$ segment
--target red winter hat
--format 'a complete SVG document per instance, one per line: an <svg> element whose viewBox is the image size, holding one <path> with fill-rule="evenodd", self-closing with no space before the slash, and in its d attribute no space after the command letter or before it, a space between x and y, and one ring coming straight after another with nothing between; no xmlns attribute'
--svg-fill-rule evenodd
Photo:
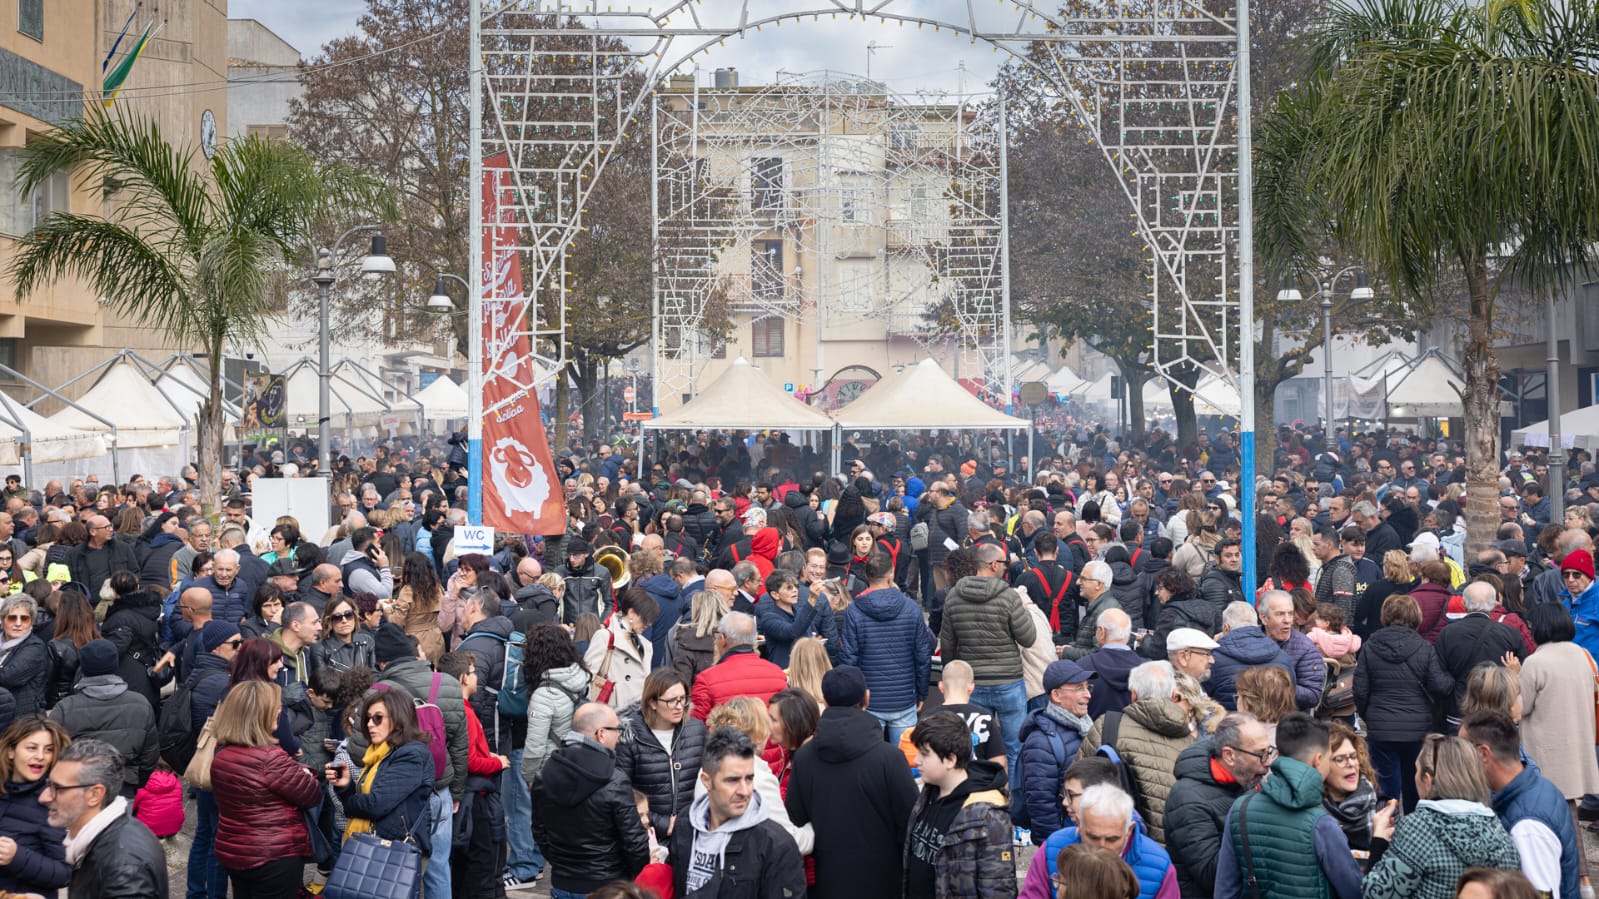
<svg viewBox="0 0 1599 899"><path fill-rule="evenodd" d="M1561 571L1575 570L1582 573L1591 580L1595 578L1595 568L1593 555L1587 551L1577 550L1568 554L1561 562Z"/></svg>

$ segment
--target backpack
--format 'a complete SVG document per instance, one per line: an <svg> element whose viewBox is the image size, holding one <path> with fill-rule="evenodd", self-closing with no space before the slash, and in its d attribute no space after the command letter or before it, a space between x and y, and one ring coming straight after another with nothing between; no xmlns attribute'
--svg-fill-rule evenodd
<svg viewBox="0 0 1599 899"><path fill-rule="evenodd" d="M1121 788L1138 804L1141 799L1137 783L1130 768L1122 758L1115 747L1119 734L1119 726L1124 714L1120 711L1109 711L1102 716L1101 743L1096 749L1094 755L1109 759L1117 768Z"/></svg>
<svg viewBox="0 0 1599 899"><path fill-rule="evenodd" d="M227 676L227 671L221 670L197 671L183 682L161 705L158 723L158 737L160 756L174 771L181 772L187 768L197 749L198 728L194 727L192 708L193 689L202 677L210 674Z"/></svg>
<svg viewBox="0 0 1599 899"><path fill-rule="evenodd" d="M1010 807L1010 816L1013 824L1019 827L1031 827L1024 786L1022 756L1018 752L1016 764L1012 768L1009 779ZM1057 733L1046 734L1057 767L1063 776L1067 763L1064 743Z"/></svg>
<svg viewBox="0 0 1599 899"><path fill-rule="evenodd" d="M1314 713L1317 718L1345 718L1357 714L1354 695L1354 678L1357 665L1351 665L1345 668L1336 660L1323 659L1327 670L1322 698Z"/></svg>
<svg viewBox="0 0 1599 899"><path fill-rule="evenodd" d="M488 637L504 643L505 649L502 680L498 687L486 686L487 690L495 695L499 714L509 717L525 718L528 714L530 695L523 673L525 634L521 632L513 632L508 638L485 632L476 632L466 636L457 647L474 637Z"/></svg>
<svg viewBox="0 0 1599 899"><path fill-rule="evenodd" d="M433 673L430 690L426 702L412 697L421 731L430 735L429 748L434 760L435 780L443 777L449 765L446 728L442 712L436 703L442 680L441 673ZM404 695L404 689L384 682L374 683L372 688L383 690L397 689Z"/></svg>
<svg viewBox="0 0 1599 899"><path fill-rule="evenodd" d="M1063 581L1059 589L1051 599L1051 607L1049 615L1049 621L1053 633L1061 634L1060 608L1061 603L1067 592L1073 579L1073 573L1066 569ZM1032 567L1028 569L1037 577L1041 585L1047 593L1050 584L1039 567Z"/></svg>

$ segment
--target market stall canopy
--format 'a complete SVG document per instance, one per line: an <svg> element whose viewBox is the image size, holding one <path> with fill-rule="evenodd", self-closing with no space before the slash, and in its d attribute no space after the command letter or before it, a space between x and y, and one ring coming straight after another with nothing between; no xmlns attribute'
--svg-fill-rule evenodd
<svg viewBox="0 0 1599 899"><path fill-rule="evenodd" d="M1087 386L1088 382L1079 377L1067 366L1063 365L1045 380L1050 393L1063 397L1074 393L1083 387Z"/></svg>
<svg viewBox="0 0 1599 899"><path fill-rule="evenodd" d="M1075 398L1085 402L1108 402L1113 400L1112 380L1113 376L1110 372L1106 372L1091 382L1083 383L1074 393Z"/></svg>
<svg viewBox="0 0 1599 899"><path fill-rule="evenodd" d="M1241 404L1236 386L1226 378L1214 375L1200 379L1194 391L1194 403L1196 414L1238 418L1241 413Z"/></svg>
<svg viewBox="0 0 1599 899"><path fill-rule="evenodd" d="M188 422L149 378L129 361L119 360L105 368L96 382L77 402L78 406L116 425L116 440L119 448L160 447L177 445ZM105 435L107 427L78 408L68 407L50 417L51 421L71 429Z"/></svg>
<svg viewBox="0 0 1599 899"><path fill-rule="evenodd" d="M446 421L466 418L468 413L468 396L462 388L449 378L441 376L414 395L414 399L422 405L424 419L430 421Z"/></svg>
<svg viewBox="0 0 1599 899"><path fill-rule="evenodd" d="M24 444L30 449L34 463L47 463L99 457L107 455L108 447L102 433L92 433L67 427L43 417L8 396L0 401L0 467L21 464ZM29 433L26 438L16 424L26 426Z"/></svg>
<svg viewBox="0 0 1599 899"><path fill-rule="evenodd" d="M1398 377L1390 375L1387 403L1389 417L1403 419L1460 417L1464 414L1460 392L1463 388L1463 379L1458 366L1437 350L1429 350L1413 362L1408 372Z"/></svg>
<svg viewBox="0 0 1599 899"><path fill-rule="evenodd" d="M1599 449L1599 404L1564 413L1560 418L1560 440L1563 448ZM1543 420L1512 431L1508 444L1512 447L1523 446L1548 448L1550 444L1548 420Z"/></svg>
<svg viewBox="0 0 1599 899"><path fill-rule="evenodd" d="M1010 416L983 403L951 377L932 359L926 359L899 374L880 381L847 406L833 414L843 428L854 430L999 429L1027 428L1031 424L1025 419Z"/></svg>
<svg viewBox="0 0 1599 899"><path fill-rule="evenodd" d="M742 357L734 360L724 372L688 403L664 415L643 423L643 427L658 429L734 429L831 430L835 423L827 415L799 401L771 382L759 369Z"/></svg>
<svg viewBox="0 0 1599 899"><path fill-rule="evenodd" d="M374 425L389 411L388 406L356 384L349 381L343 373L333 372L330 377L329 414L339 424ZM316 365L308 360L302 360L287 371L287 417L292 424L298 417L312 423L317 421L319 381ZM340 422L347 415L349 420Z"/></svg>
<svg viewBox="0 0 1599 899"><path fill-rule="evenodd" d="M1158 378L1153 378L1145 382L1142 392L1143 401L1146 412L1158 409L1164 411L1170 411L1174 409L1169 386L1165 380Z"/></svg>
<svg viewBox="0 0 1599 899"><path fill-rule="evenodd" d="M335 366L335 373L341 376L384 404L389 413L399 415L405 418L413 418L422 412L421 405L410 396L390 384L386 383L380 375L368 368L350 360L346 360Z"/></svg>

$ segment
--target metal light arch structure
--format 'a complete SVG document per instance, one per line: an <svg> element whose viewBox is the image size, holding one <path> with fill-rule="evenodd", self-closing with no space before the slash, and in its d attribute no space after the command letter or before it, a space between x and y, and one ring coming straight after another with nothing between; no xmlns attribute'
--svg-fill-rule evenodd
<svg viewBox="0 0 1599 899"><path fill-rule="evenodd" d="M1009 55L1046 80L1122 177L1134 227L1151 251L1151 335L1156 366L1165 372L1211 371L1236 383L1243 401L1244 501L1252 507L1252 261L1249 155L1248 0L1110 0L1070 12L1026 0L965 1L961 21L931 17L916 0L671 0L640 9L606 0L471 0L472 264L481 288L471 293L469 398L477 405L469 421L473 521L481 521L481 440L483 383L511 372L484 368L482 322L525 302L530 312L520 323L535 356L525 391L552 377L565 362L566 249L581 230L584 205L612 150L645 127L647 106L667 75L731 37L821 17L875 20L951 32ZM555 293L544 303L494 295L494 280L483 273L483 235L506 222L484 222L481 191L484 158L500 152L508 158L511 201L501 212L518 228L526 294ZM537 117L549 102L566 102L586 114L556 121ZM559 54L576 71L540 71L540 58ZM635 86L620 71L636 63L645 77Z"/></svg>

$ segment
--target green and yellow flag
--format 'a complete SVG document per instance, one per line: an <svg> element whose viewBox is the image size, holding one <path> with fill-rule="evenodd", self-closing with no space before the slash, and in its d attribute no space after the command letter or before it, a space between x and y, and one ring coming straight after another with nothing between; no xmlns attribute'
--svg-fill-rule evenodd
<svg viewBox="0 0 1599 899"><path fill-rule="evenodd" d="M104 99L102 104L106 107L111 106L134 65L158 29L153 18L150 23L146 25L137 42L123 59L105 75L102 88Z"/></svg>

